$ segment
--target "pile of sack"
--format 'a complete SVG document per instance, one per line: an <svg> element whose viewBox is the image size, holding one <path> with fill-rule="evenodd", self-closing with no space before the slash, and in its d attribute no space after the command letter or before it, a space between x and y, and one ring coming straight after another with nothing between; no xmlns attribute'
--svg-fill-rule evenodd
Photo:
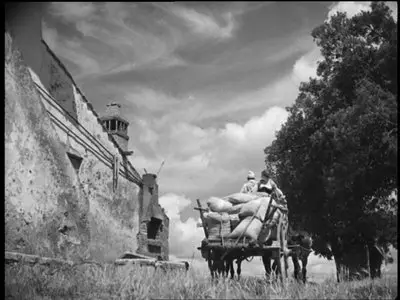
<svg viewBox="0 0 400 300"><path fill-rule="evenodd" d="M208 199L207 204L210 211L203 214L209 235L208 240L219 240L221 237L229 239L239 238L240 236L248 238L252 240L257 240L261 232L266 212L271 199L269 195L265 193L253 193L251 194L238 193L222 198L212 197ZM279 216L274 216L275 218Z"/></svg>

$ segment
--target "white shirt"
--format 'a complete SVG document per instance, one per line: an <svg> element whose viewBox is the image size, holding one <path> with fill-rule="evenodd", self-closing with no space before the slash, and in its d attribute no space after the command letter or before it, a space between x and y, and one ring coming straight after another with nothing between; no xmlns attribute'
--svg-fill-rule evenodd
<svg viewBox="0 0 400 300"><path fill-rule="evenodd" d="M252 191L257 185L257 181L254 179L250 179L249 181L245 183L240 191L240 193L248 193L252 192Z"/></svg>

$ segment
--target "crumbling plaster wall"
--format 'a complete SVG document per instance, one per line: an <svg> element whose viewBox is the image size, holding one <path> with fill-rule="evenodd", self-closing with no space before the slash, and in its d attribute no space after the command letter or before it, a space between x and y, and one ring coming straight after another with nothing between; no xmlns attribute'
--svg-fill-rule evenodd
<svg viewBox="0 0 400 300"><path fill-rule="evenodd" d="M72 90L72 100L76 109L76 122L57 106L51 105L52 101L44 91L42 95L42 101L45 105L47 110L58 120L73 133L68 133L59 126L54 126L60 141L64 146L65 151L80 156L83 160L78 173L79 184L84 191L89 203L89 222L90 236L89 251L90 257L97 260L108 261L116 259L125 251L135 251L137 247L137 234L139 226L138 194L140 189L138 185L119 175L117 189L113 191L113 173L112 164L114 156L118 157L121 171L126 171L122 165L123 157L102 127L93 111L88 108L88 104L78 90L63 68L54 66L59 64L58 60L50 53L46 46L43 55L43 61L47 62L42 66L41 75L48 69L48 73L53 74L64 83L56 86L60 89L68 88ZM46 90L45 86L35 72L31 70L32 77L36 83ZM56 89L52 94L66 94ZM82 145L82 140L91 147L93 152L86 145Z"/></svg>
<svg viewBox="0 0 400 300"><path fill-rule="evenodd" d="M138 253L149 256L156 257L160 257L164 260L169 260L169 219L159 203L158 186L155 175L151 174L145 174L143 177L143 187L140 191L139 198L143 200L140 203L140 225L139 232L137 236L138 240ZM148 234L148 228L153 213L157 214L156 218L162 218L161 222L161 226L157 233L155 239L149 239ZM151 252L149 247L153 246L160 247L160 253Z"/></svg>
<svg viewBox="0 0 400 300"><path fill-rule="evenodd" d="M113 171L73 138L66 135L49 117L46 108L68 127L74 129L74 125L66 115L59 112L39 95L32 80L32 74L36 82L44 88L39 78L31 68L29 72L21 55L13 44L10 35L6 33L5 79L6 85L5 110L5 154L6 158L5 215L6 250L67 259L89 258L105 261L115 259L125 251L135 251L137 247L137 235L139 226L138 215L138 185L120 176L116 193L112 191ZM85 127L113 154L122 158L108 136L70 81L79 122ZM78 174L74 171L66 152L73 149L84 159ZM65 75L58 74L65 81L69 78ZM43 64L42 73L49 65Z"/></svg>
<svg viewBox="0 0 400 300"><path fill-rule="evenodd" d="M89 222L89 202L78 186L78 180L62 146L58 141L57 135L36 90L35 86L20 54L13 43L10 35L6 31L5 36L5 250L59 257L66 259L77 259L87 254L90 237Z"/></svg>
<svg viewBox="0 0 400 300"><path fill-rule="evenodd" d="M5 106L5 149L6 167L5 204L6 250L74 260L82 258L89 258L106 261L115 259L125 251L136 251L138 247L139 219L139 185L119 175L117 191L113 191L113 169L100 158L78 142L76 138L60 129L48 112L52 114L93 148L97 147L76 129L81 125L89 132L108 150L103 153L110 161L115 154L122 163L120 168L123 173L127 158L122 156L113 142L97 120L96 114L74 83L72 78L65 68L41 39L41 3L33 3L20 9L24 4L18 4L12 15L6 11L5 80L6 85ZM164 230L161 234L163 251L168 257L168 218L165 214ZM66 153L71 152L84 159L77 173ZM60 112L45 99L48 93L64 108L65 112ZM32 79L46 91L38 93Z"/></svg>

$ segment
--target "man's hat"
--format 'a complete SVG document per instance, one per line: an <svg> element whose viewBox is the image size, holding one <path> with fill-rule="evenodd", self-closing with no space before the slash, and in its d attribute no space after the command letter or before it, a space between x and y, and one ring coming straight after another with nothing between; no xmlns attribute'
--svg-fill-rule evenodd
<svg viewBox="0 0 400 300"><path fill-rule="evenodd" d="M250 171L249 170L247 178L250 179L255 179L255 176L254 172Z"/></svg>

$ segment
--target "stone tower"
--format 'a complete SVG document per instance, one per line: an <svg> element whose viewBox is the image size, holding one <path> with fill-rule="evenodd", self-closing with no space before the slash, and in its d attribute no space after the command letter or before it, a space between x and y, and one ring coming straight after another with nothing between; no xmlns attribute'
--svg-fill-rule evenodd
<svg viewBox="0 0 400 300"><path fill-rule="evenodd" d="M114 138L124 152L128 152L128 141L129 143L128 130L129 122L122 118L120 110L121 105L115 102L111 102L113 103L107 104L106 114L101 118L101 120L103 125L106 129L109 134L113 135Z"/></svg>

